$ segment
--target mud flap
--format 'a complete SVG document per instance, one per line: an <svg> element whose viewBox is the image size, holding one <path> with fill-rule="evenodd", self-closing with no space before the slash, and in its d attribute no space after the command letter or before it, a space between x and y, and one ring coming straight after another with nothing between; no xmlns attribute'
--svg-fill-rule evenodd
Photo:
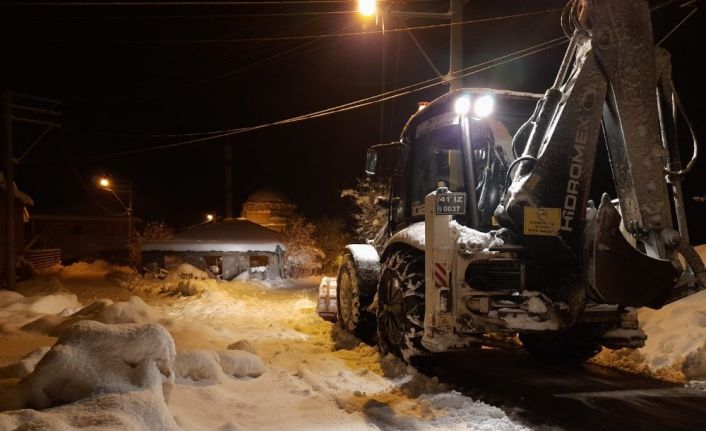
<svg viewBox="0 0 706 431"><path fill-rule="evenodd" d="M586 229L588 249L586 254L590 297L597 302L637 307L651 306L667 295L674 286L679 276L678 272L671 261L653 258L639 251L628 242L620 231L621 215L605 195L595 218Z"/></svg>

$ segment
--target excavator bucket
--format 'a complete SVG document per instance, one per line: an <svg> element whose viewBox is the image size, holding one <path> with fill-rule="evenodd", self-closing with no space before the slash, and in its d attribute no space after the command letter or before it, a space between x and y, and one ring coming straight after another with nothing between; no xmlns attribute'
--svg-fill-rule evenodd
<svg viewBox="0 0 706 431"><path fill-rule="evenodd" d="M589 284L588 295L598 302L636 307L653 306L657 308L662 305L660 299L666 297L675 285L680 274L671 261L648 256L637 249L624 236L620 229L621 216L608 197L604 195L595 219L588 224L586 232L589 250L586 251Z"/></svg>

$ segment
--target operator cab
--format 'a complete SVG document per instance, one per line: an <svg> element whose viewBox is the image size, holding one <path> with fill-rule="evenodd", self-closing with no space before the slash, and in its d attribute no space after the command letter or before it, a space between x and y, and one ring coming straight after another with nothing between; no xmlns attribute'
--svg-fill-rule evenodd
<svg viewBox="0 0 706 431"><path fill-rule="evenodd" d="M415 222L424 220L424 197L440 187L447 187L449 192L466 193L465 214L454 216L460 223L479 230L489 230L495 226L493 214L503 194L509 164L513 160L512 135L530 116L536 102L542 96L527 93L469 88L447 93L425 106L412 116L402 131L400 142L374 146L369 150L366 170L370 175L378 167L378 175L384 178L390 178L392 232Z"/></svg>

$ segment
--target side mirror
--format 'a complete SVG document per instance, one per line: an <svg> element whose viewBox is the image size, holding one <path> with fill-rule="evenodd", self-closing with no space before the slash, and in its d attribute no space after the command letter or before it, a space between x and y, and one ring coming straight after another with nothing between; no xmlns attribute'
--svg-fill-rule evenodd
<svg viewBox="0 0 706 431"><path fill-rule="evenodd" d="M376 145L368 149L366 156L366 161L365 172L369 175L377 175L383 178L389 178L401 173L403 169L407 151L407 145L400 142L392 142L392 143Z"/></svg>

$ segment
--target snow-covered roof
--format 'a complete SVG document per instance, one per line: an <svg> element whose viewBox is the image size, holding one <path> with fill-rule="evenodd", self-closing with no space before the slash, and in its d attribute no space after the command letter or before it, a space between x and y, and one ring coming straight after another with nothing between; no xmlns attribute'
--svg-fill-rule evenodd
<svg viewBox="0 0 706 431"><path fill-rule="evenodd" d="M266 187L259 189L250 194L246 200L246 202L264 202L287 203L291 203L290 199L283 193L279 190L273 187Z"/></svg>
<svg viewBox="0 0 706 431"><path fill-rule="evenodd" d="M169 240L162 242L145 244L141 247L142 251L206 251L239 252L257 251L266 252L276 252L278 245L282 251L285 247L280 234L276 232L244 219L227 219L220 222L202 226L178 233Z"/></svg>
<svg viewBox="0 0 706 431"><path fill-rule="evenodd" d="M17 185L13 183L14 194L16 198L26 206L33 206L34 202L32 198L28 195L18 189ZM4 173L0 170L0 188L5 190L5 182Z"/></svg>

